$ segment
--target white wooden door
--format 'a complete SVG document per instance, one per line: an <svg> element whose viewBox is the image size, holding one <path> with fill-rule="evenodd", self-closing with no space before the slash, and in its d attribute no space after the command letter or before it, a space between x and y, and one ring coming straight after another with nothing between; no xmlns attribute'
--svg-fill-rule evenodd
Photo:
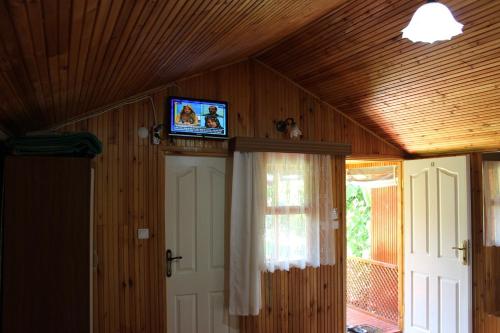
<svg viewBox="0 0 500 333"><path fill-rule="evenodd" d="M462 247L463 241L471 240L470 217L469 161L468 156L453 157L408 161L404 163L405 257L404 286L405 298L405 333L467 333L471 332L471 274L470 249L463 250L453 249ZM463 264L463 251L467 252L468 264Z"/></svg>
<svg viewBox="0 0 500 333"><path fill-rule="evenodd" d="M237 332L229 326L237 327L236 323L228 324L229 318L225 309L224 294L224 234L225 200L225 158L166 156L166 248L172 252L172 256L182 256L181 260L172 261L172 275L167 278L167 319L168 333L222 333Z"/></svg>

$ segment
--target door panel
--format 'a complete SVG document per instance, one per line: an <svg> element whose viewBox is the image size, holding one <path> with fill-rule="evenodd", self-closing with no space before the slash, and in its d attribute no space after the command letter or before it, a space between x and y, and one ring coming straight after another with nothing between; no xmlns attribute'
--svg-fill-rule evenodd
<svg viewBox="0 0 500 333"><path fill-rule="evenodd" d="M175 175L174 183L175 189L175 199L177 202L175 209L176 215L172 222L170 230L176 237L172 237L171 247L176 250L175 253L182 253L183 259L174 264L177 274L190 273L196 271L196 222L197 224L196 215L197 198L196 195L196 168L187 168L185 171Z"/></svg>
<svg viewBox="0 0 500 333"><path fill-rule="evenodd" d="M167 249L172 250L172 256L179 256L183 258L172 263L172 276L167 279L167 324L169 333L176 333L237 332L237 323L235 318L229 318L224 305L224 271L225 179L225 159L220 158L167 156L166 161L166 231Z"/></svg>
<svg viewBox="0 0 500 333"><path fill-rule="evenodd" d="M452 247L458 247L458 233L459 223L458 219L459 215L458 206L458 174L446 170L441 168L437 168L437 181L438 185L437 190L437 207L438 211L437 218L438 227L439 257L446 257L450 259L454 259L458 258L457 251L452 249Z"/></svg>
<svg viewBox="0 0 500 333"><path fill-rule="evenodd" d="M420 330L428 333L429 325L429 276L427 275L412 271L411 291L412 293L412 325Z"/></svg>
<svg viewBox="0 0 500 333"><path fill-rule="evenodd" d="M178 332L193 333L197 333L196 321L191 319L197 318L197 298L195 294L185 295L176 296L176 315L174 327L175 326L177 327L173 330Z"/></svg>
<svg viewBox="0 0 500 333"><path fill-rule="evenodd" d="M409 199L411 210L410 222L411 224L411 253L417 254L418 253L428 253L428 245L429 243L428 238L429 230L428 232L429 221L428 223L429 214L428 201L420 198L428 198L428 189L429 185L428 180L428 170L423 170L423 171L414 175L410 175L410 186Z"/></svg>
<svg viewBox="0 0 500 333"><path fill-rule="evenodd" d="M209 197L210 217L211 257L210 255L212 269L224 269L224 243L221 239L221 235L224 235L224 217L225 207L223 198L225 194L225 174L214 168L209 168L210 180L210 195Z"/></svg>
<svg viewBox="0 0 500 333"><path fill-rule="evenodd" d="M466 156L419 160L405 162L404 190L405 218L405 332L454 333L469 333L471 328L471 263L463 264L462 259L462 250L458 250L465 240L470 240L470 213L469 162ZM470 255L470 248L465 250Z"/></svg>
<svg viewBox="0 0 500 333"><path fill-rule="evenodd" d="M458 332L458 323L460 322L459 313L459 304L460 300L459 293L459 282L456 280L439 277L439 302L440 324L440 332ZM455 306L447 306L452 303Z"/></svg>

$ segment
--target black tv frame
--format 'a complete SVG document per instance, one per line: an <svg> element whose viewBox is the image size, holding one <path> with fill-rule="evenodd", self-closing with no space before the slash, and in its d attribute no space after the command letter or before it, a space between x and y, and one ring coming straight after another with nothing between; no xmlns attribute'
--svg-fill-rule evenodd
<svg viewBox="0 0 500 333"><path fill-rule="evenodd" d="M169 96L166 100L166 130L168 135L173 137L196 138L210 139L223 140L227 140L229 137L229 112L228 103L225 101L216 100L204 99L189 97L173 96ZM202 134L190 133L183 133L171 132L171 112L171 103L172 99L191 100L191 101L209 103L214 103L221 104L225 105L225 116L226 122L225 135Z"/></svg>

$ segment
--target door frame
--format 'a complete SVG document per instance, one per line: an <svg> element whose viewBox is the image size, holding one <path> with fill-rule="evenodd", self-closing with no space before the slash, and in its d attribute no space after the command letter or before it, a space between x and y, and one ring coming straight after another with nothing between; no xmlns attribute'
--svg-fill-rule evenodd
<svg viewBox="0 0 500 333"><path fill-rule="evenodd" d="M166 147L162 147L159 152L159 158L161 161L161 166L162 170L161 175L161 186L162 190L160 194L160 198L163 210L163 222L162 243L163 245L161 250L162 252L163 264L161 270L165 285L163 296L165 306L164 319L165 323L164 328L166 333L170 333L168 329L167 315L168 311L168 301L167 297L168 281L166 277L166 253L165 251L167 243L166 234L167 234L166 201L166 175L167 171L166 166L166 160L167 156L189 157L207 157L226 158L226 179L231 174L232 168L228 169L231 157L227 149L190 147L170 146ZM228 269L229 258L228 254L229 244L229 232L228 228L229 224L228 213L229 205L225 205L225 220L224 231L225 253L224 268L225 290L227 290L229 273ZM230 195L231 185L226 181L226 200ZM228 299L226 292L225 299Z"/></svg>
<svg viewBox="0 0 500 333"><path fill-rule="evenodd" d="M398 238L397 242L398 242L397 254L399 271L398 278L398 294L399 316L399 325L401 332L404 332L404 318L405 314L404 293L404 280L405 276L404 263L404 200L403 196L404 194L404 160L400 160L399 162L397 174L399 182L398 183Z"/></svg>
<svg viewBox="0 0 500 333"><path fill-rule="evenodd" d="M399 314L398 325L401 331L404 332L404 313L405 309L404 304L404 229L404 203L403 199L404 189L403 166L405 159L401 158L387 159L365 158L361 157L351 156L346 159L346 170L348 161L359 161L365 163L380 163L389 162L397 166L398 187L397 194L398 195L397 210L398 221L397 226L397 262L399 274L398 275L398 306ZM345 228L344 235L344 263L347 263L347 242L346 238L347 228ZM344 298L344 308L347 306L346 302L346 298ZM344 279L344 287L346 284L346 273ZM344 266L344 273L348 272ZM346 316L345 308L344 310L344 316ZM347 293L346 288L343 293ZM345 317L343 321L347 321ZM345 203L346 198L344 198Z"/></svg>
<svg viewBox="0 0 500 333"><path fill-rule="evenodd" d="M474 283L475 279L474 266L475 253L474 248L478 246L475 241L476 236L474 230L475 229L473 221L473 210L477 209L474 205L474 191L473 187L478 185L474 184L473 175L473 155L470 153L461 153L456 154L446 154L442 155L408 158L401 160L401 191L401 213L402 229L401 234L403 238L402 258L403 272L402 276L403 280L401 285L403 289L401 292L401 296L403 296L403 302L402 304L404 312L404 238L404 197L404 178L405 176L404 161L423 160L465 156L466 158L466 164L467 181L469 188L470 196L468 202L469 210L468 223L467 227L469 240L469 249L468 258L469 264L468 268L470 297L468 301L469 305L469 309L468 313L470 321L469 322L469 330L474 333L476 320L475 315L475 290ZM402 317L401 329L404 333L404 313ZM482 196L479 201L482 203Z"/></svg>

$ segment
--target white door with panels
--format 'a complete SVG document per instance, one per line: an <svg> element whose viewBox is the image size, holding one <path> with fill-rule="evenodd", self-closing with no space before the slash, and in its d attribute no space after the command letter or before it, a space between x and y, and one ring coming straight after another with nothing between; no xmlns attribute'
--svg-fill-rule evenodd
<svg viewBox="0 0 500 333"><path fill-rule="evenodd" d="M166 156L166 235L167 267L167 319L168 333L230 333L237 332L235 318L230 319L225 308L224 284L224 230L225 208L225 158Z"/></svg>
<svg viewBox="0 0 500 333"><path fill-rule="evenodd" d="M471 238L470 205L469 156L452 157L406 161L404 165L404 202L405 220L404 224L405 242L404 288L405 310L404 333L471 333L471 281L470 242Z"/></svg>

